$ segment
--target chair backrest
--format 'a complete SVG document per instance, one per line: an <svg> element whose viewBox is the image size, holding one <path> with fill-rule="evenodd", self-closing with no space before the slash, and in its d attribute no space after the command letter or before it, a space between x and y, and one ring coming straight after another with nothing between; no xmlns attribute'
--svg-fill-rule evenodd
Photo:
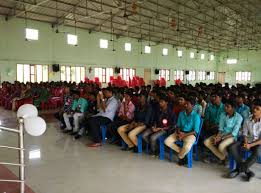
<svg viewBox="0 0 261 193"><path fill-rule="evenodd" d="M195 144L197 144L200 136L203 125L203 121L204 121L201 117L200 120L200 124L199 131L196 138Z"/></svg>

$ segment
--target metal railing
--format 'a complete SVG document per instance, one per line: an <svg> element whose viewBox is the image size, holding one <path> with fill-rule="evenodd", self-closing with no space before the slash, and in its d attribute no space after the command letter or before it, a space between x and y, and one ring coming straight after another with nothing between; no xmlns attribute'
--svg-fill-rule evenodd
<svg viewBox="0 0 261 193"><path fill-rule="evenodd" d="M19 118L18 121L18 129L14 129L1 126L0 127L1 130L10 132L19 134L18 135L19 145L19 147L4 146L0 145L0 148L3 148L17 150L19 151L19 163L14 163L0 162L0 164L4 165L19 166L19 180L10 180L0 179L0 182L7 182L16 183L20 183L20 193L25 193L25 169L24 150L24 120L23 118Z"/></svg>

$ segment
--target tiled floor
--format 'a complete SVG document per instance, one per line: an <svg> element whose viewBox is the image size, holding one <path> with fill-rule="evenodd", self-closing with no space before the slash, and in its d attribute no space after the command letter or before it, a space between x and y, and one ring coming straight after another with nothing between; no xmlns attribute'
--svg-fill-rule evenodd
<svg viewBox="0 0 261 193"><path fill-rule="evenodd" d="M66 135L60 132L58 128L58 123L49 115L45 113L43 116L48 121L48 128L46 133L40 137L32 137L25 134L26 150L26 159L27 165L26 172L27 184L37 193L137 193L192 193L190 192L201 193L209 192L216 193L230 193L234 192L239 193L259 193L261 189L261 167L258 163L253 168L256 172L256 177L250 183L242 182L240 178L229 180L221 177L228 170L215 164L210 165L194 161L192 170L184 167L179 167L174 163L167 160L160 161L147 155L139 155L120 151L118 147L110 145L106 145L100 148L92 149L86 147L87 139L83 139L79 141L74 141L71 136ZM4 125L15 126L15 113L0 109L0 119ZM10 150L0 149L0 161L17 162L18 158L15 151ZM0 145L16 145L17 141L14 134L3 132L0 132ZM18 169L9 168L17 174ZM5 190L0 190L1 193Z"/></svg>

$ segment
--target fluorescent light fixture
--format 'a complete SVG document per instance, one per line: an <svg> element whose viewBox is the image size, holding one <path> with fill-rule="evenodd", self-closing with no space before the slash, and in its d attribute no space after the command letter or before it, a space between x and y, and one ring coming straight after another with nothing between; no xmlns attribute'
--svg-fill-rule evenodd
<svg viewBox="0 0 261 193"><path fill-rule="evenodd" d="M190 58L193 58L191 59L195 58L195 53L194 52L190 52Z"/></svg>
<svg viewBox="0 0 261 193"><path fill-rule="evenodd" d="M237 59L227 59L227 64L237 64Z"/></svg>
<svg viewBox="0 0 261 193"><path fill-rule="evenodd" d="M214 59L214 55L212 55L214 54L210 55L210 60L213 61Z"/></svg>
<svg viewBox="0 0 261 193"><path fill-rule="evenodd" d="M205 58L205 54L201 54L201 60L204 60Z"/></svg>
<svg viewBox="0 0 261 193"><path fill-rule="evenodd" d="M29 151L29 159L37 159L41 158L41 153L40 149L35 150Z"/></svg>
<svg viewBox="0 0 261 193"><path fill-rule="evenodd" d="M100 39L100 48L107 49L108 47L108 40L104 39Z"/></svg>
<svg viewBox="0 0 261 193"><path fill-rule="evenodd" d="M150 52L151 54L151 47L149 46L145 46L145 53L149 54Z"/></svg>
<svg viewBox="0 0 261 193"><path fill-rule="evenodd" d="M178 57L182 57L182 53L183 55L182 51L183 50L178 50Z"/></svg>
<svg viewBox="0 0 261 193"><path fill-rule="evenodd" d="M78 43L78 36L76 35L71 34L67 34L67 44L72 45L77 45Z"/></svg>
<svg viewBox="0 0 261 193"><path fill-rule="evenodd" d="M125 51L131 51L131 43L125 43Z"/></svg>
<svg viewBox="0 0 261 193"><path fill-rule="evenodd" d="M25 36L26 40L38 40L39 33L37 29L26 28L26 38Z"/></svg>
<svg viewBox="0 0 261 193"><path fill-rule="evenodd" d="M166 56L168 55L168 49L167 48L163 48L162 53L165 57Z"/></svg>

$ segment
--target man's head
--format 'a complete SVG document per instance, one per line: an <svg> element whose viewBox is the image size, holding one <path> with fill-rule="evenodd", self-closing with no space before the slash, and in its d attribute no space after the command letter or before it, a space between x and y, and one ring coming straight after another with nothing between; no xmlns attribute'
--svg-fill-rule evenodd
<svg viewBox="0 0 261 193"><path fill-rule="evenodd" d="M212 94L211 95L211 99L209 100L213 101L213 104L218 105L220 104L222 100L222 96L221 92L217 92Z"/></svg>
<svg viewBox="0 0 261 193"><path fill-rule="evenodd" d="M253 114L254 118L259 119L261 118L261 100L259 99L258 99L254 101L253 106Z"/></svg>
<svg viewBox="0 0 261 193"><path fill-rule="evenodd" d="M147 99L146 95L147 94L143 92L139 94L138 97L139 103L144 104L145 104Z"/></svg>
<svg viewBox="0 0 261 193"><path fill-rule="evenodd" d="M103 93L106 98L109 98L113 96L113 91L112 87L108 87L104 89L103 88Z"/></svg>
<svg viewBox="0 0 261 193"><path fill-rule="evenodd" d="M74 99L78 100L80 97L80 91L78 90L74 90L72 91L73 97Z"/></svg>
<svg viewBox="0 0 261 193"><path fill-rule="evenodd" d="M237 105L239 105L243 104L246 97L245 94L240 94L236 96L236 101Z"/></svg>
<svg viewBox="0 0 261 193"><path fill-rule="evenodd" d="M225 112L228 114L232 115L235 111L236 104L235 100L231 99L227 100L226 99L225 108Z"/></svg>
<svg viewBox="0 0 261 193"><path fill-rule="evenodd" d="M189 96L185 98L185 104L184 102L185 109L187 112L191 112L192 111L194 106L195 106L196 102L195 97L193 97Z"/></svg>
<svg viewBox="0 0 261 193"><path fill-rule="evenodd" d="M180 94L178 98L178 104L182 106L185 104L185 95L181 94Z"/></svg>
<svg viewBox="0 0 261 193"><path fill-rule="evenodd" d="M130 90L128 90L124 92L124 95L125 101L129 102L130 101L131 101L133 94L134 93Z"/></svg>
<svg viewBox="0 0 261 193"><path fill-rule="evenodd" d="M65 94L70 94L70 89L67 85L64 89Z"/></svg>
<svg viewBox="0 0 261 193"><path fill-rule="evenodd" d="M166 95L162 94L160 95L159 96L159 104L161 109L165 109L167 107L168 103L168 97Z"/></svg>

